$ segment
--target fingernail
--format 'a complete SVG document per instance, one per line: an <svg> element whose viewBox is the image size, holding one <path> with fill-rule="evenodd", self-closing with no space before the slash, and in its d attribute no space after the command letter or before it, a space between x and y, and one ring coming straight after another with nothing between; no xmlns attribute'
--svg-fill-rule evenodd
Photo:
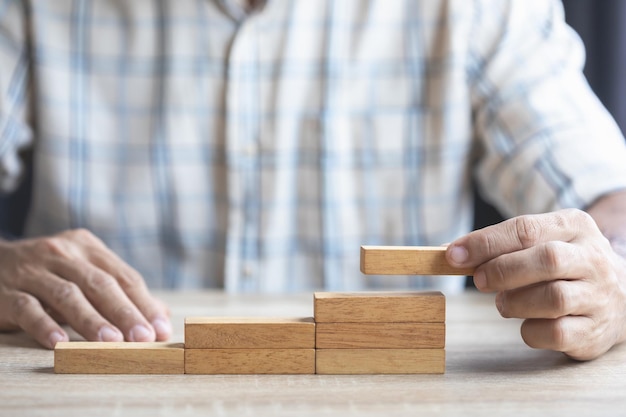
<svg viewBox="0 0 626 417"><path fill-rule="evenodd" d="M49 344L51 348L54 348L55 346L58 342L67 341L67 339L65 335L57 331L53 331L50 335L48 339L49 340Z"/></svg>
<svg viewBox="0 0 626 417"><path fill-rule="evenodd" d="M135 325L130 331L130 342L147 342L154 341L154 335L152 331L146 327L142 325Z"/></svg>
<svg viewBox="0 0 626 417"><path fill-rule="evenodd" d="M474 274L474 282L475 286L479 289L483 289L486 285L486 276L484 272L483 271L479 271Z"/></svg>
<svg viewBox="0 0 626 417"><path fill-rule="evenodd" d="M157 339L167 339L171 335L172 331L172 327L170 321L166 320L162 318L158 318L152 321L152 325L157 335Z"/></svg>
<svg viewBox="0 0 626 417"><path fill-rule="evenodd" d="M98 333L98 337L99 341L106 342L114 342L123 340L123 335L117 330L107 326L105 326L100 329Z"/></svg>
<svg viewBox="0 0 626 417"><path fill-rule="evenodd" d="M468 250L465 247L461 246L453 246L450 250L450 257L454 262L458 264L462 264L466 262L469 256Z"/></svg>

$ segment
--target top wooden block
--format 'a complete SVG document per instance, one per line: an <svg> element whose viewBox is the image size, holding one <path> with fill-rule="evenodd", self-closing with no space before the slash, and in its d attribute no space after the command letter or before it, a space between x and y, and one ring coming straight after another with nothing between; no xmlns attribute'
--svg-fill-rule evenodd
<svg viewBox="0 0 626 417"><path fill-rule="evenodd" d="M187 317L185 321L185 348L191 349L298 349L315 347L315 324L312 318L265 318L247 317L243 318L231 317Z"/></svg>
<svg viewBox="0 0 626 417"><path fill-rule="evenodd" d="M337 322L355 323L402 322L445 323L445 298L442 292L368 292L346 293L320 292L314 294L314 313L315 321L320 323Z"/></svg>
<svg viewBox="0 0 626 417"><path fill-rule="evenodd" d="M450 266L445 257L446 247L395 246L361 246L360 263L361 272L365 274L390 275L473 275L473 268L457 268Z"/></svg>

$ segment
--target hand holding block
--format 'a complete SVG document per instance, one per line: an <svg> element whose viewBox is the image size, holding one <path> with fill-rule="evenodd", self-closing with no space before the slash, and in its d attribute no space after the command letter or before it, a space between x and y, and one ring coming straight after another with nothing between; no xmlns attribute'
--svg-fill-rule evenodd
<svg viewBox="0 0 626 417"><path fill-rule="evenodd" d="M187 349L226 349L230 348L249 349L284 349L315 348L315 324L312 318L256 318L252 317L244 318L210 317L190 317L185 319L185 345Z"/></svg>
<svg viewBox="0 0 626 417"><path fill-rule="evenodd" d="M316 323L331 322L361 323L402 322L445 323L445 296L440 292L427 292L417 291L415 292L359 292L355 293L333 292L320 292L314 293L314 315Z"/></svg>
<svg viewBox="0 0 626 417"><path fill-rule="evenodd" d="M365 274L394 275L473 275L475 269L471 268L456 268L451 266L447 261L445 257L446 247L395 246L361 246L360 263L361 272Z"/></svg>
<svg viewBox="0 0 626 417"><path fill-rule="evenodd" d="M139 342L58 342L55 347L54 354L54 367L55 373L70 374L184 374L184 347L183 343Z"/></svg>

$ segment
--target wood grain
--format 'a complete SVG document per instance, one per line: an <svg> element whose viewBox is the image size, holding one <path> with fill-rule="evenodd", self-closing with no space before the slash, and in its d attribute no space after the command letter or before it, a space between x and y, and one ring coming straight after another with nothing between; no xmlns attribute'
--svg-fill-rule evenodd
<svg viewBox="0 0 626 417"><path fill-rule="evenodd" d="M596 360L580 363L558 352L529 348L520 337L520 320L503 320L494 305L493 294L468 291L446 297L446 367L444 375L256 375L234 376L170 375L53 375L53 352L42 348L25 332L0 332L0 360L2 372L0 416L95 417L114 415L120 417L149 417L174 415L239 417L243 416L360 417L399 416L479 417L501 415L512 409L516 417L559 416L607 417L623 415L626 405L626 343L618 345ZM218 291L157 291L153 293L171 307L173 330L172 341L183 342L184 317L202 315L250 316L259 314L301 316L311 315L311 294L228 294Z"/></svg>
<svg viewBox="0 0 626 417"><path fill-rule="evenodd" d="M445 349L316 349L316 374L335 374L441 374L445 372Z"/></svg>
<svg viewBox="0 0 626 417"><path fill-rule="evenodd" d="M474 268L455 268L448 263L445 257L446 247L394 246L361 246L360 267L362 273L366 274L391 275L473 275Z"/></svg>
<svg viewBox="0 0 626 417"><path fill-rule="evenodd" d="M320 292L314 293L314 318L317 323L332 322L374 323L379 322L407 322L440 323L445 322L445 296L440 292L433 292L417 291L415 292L358 292L354 293L342 292Z"/></svg>
<svg viewBox="0 0 626 417"><path fill-rule="evenodd" d="M316 328L316 349L372 348L399 349L418 349L423 348L440 349L445 347L445 323L319 323Z"/></svg>
<svg viewBox="0 0 626 417"><path fill-rule="evenodd" d="M184 345L180 343L164 343L156 342L152 343L110 342L58 342L54 351L54 372L62 374L184 374Z"/></svg>
<svg viewBox="0 0 626 417"><path fill-rule="evenodd" d="M315 349L185 349L185 373L190 374L315 374Z"/></svg>
<svg viewBox="0 0 626 417"><path fill-rule="evenodd" d="M236 348L247 349L257 348L274 349L315 348L315 324L312 318L255 318L249 317L243 318L221 317L190 317L185 319L185 345L187 349L209 348L214 349Z"/></svg>

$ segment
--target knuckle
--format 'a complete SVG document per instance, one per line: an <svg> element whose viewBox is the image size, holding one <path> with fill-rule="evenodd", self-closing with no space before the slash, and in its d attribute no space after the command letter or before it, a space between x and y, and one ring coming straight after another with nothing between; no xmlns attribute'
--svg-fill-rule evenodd
<svg viewBox="0 0 626 417"><path fill-rule="evenodd" d="M564 273L571 259L567 250L564 248L562 243L557 241L552 241L544 244L541 249L539 259L540 264L547 273L557 274Z"/></svg>
<svg viewBox="0 0 626 417"><path fill-rule="evenodd" d="M554 313L552 318L560 317L569 314L572 303L567 287L567 283L563 281L554 281L545 286L546 293L546 298L548 299Z"/></svg>
<svg viewBox="0 0 626 417"><path fill-rule="evenodd" d="M95 292L104 289L109 288L116 284L116 280L111 276L100 271L95 269L91 269L85 273L85 279L86 287Z"/></svg>
<svg viewBox="0 0 626 417"><path fill-rule="evenodd" d="M85 228L77 228L64 231L57 236L74 243L80 245L97 246L101 242L100 239L89 230Z"/></svg>
<svg viewBox="0 0 626 417"><path fill-rule="evenodd" d="M533 247L541 238L542 228L535 216L520 216L514 219L514 227L517 238L523 248Z"/></svg>
<svg viewBox="0 0 626 417"><path fill-rule="evenodd" d="M559 319L554 319L550 328L550 337L552 341L553 350L560 351L566 351L570 346L570 333L568 327L565 323L565 320Z"/></svg>
<svg viewBox="0 0 626 417"><path fill-rule="evenodd" d="M61 305L65 304L69 300L74 300L79 297L82 292L79 286L73 282L67 281L63 281L56 286L52 292L52 299L55 305Z"/></svg>
<svg viewBox="0 0 626 417"><path fill-rule="evenodd" d="M130 272L128 273L120 273L116 276L118 276L118 282L121 288L125 290L125 291L143 287L144 283L143 279L141 277L138 273L134 272Z"/></svg>
<svg viewBox="0 0 626 417"><path fill-rule="evenodd" d="M87 229L83 228L76 228L78 229L73 229L66 232L69 238L76 241L83 242L91 242L97 239L93 233Z"/></svg>
<svg viewBox="0 0 626 417"><path fill-rule="evenodd" d="M22 317L30 310L35 307L36 307L39 302L36 298L26 293L18 293L13 300L12 304L13 308L12 307L14 321L18 323L20 322Z"/></svg>
<svg viewBox="0 0 626 417"><path fill-rule="evenodd" d="M35 245L39 253L43 253L60 256L68 258L69 256L66 245L63 238L59 236L52 236L48 237L44 237L38 240Z"/></svg>
<svg viewBox="0 0 626 417"><path fill-rule="evenodd" d="M576 209L566 209L564 211L565 215L569 221L580 226L584 228L595 228L596 224L594 220L591 215L586 212L582 210ZM566 219L564 222L567 223Z"/></svg>
<svg viewBox="0 0 626 417"><path fill-rule="evenodd" d="M507 270L506 265L502 262L495 261L489 270L487 274L488 282L490 288L497 289L506 289L506 284Z"/></svg>
<svg viewBox="0 0 626 417"><path fill-rule="evenodd" d="M136 310L130 306L128 305L122 305L117 308L114 313L116 320L117 321L123 323L136 318Z"/></svg>

